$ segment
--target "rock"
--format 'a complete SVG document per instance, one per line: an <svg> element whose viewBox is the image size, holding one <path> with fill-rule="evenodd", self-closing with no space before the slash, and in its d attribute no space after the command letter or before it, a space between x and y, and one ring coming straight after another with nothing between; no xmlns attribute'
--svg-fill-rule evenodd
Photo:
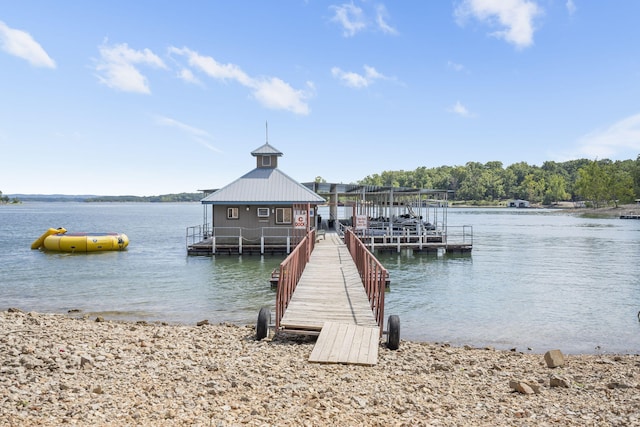
<svg viewBox="0 0 640 427"><path fill-rule="evenodd" d="M23 313L23 311L17 308L8 308L7 312L10 313Z"/></svg>
<svg viewBox="0 0 640 427"><path fill-rule="evenodd" d="M631 388L631 386L625 383L617 382L611 382L607 384L607 388L610 389L622 389Z"/></svg>
<svg viewBox="0 0 640 427"><path fill-rule="evenodd" d="M544 360L549 368L554 368L559 367L564 365L564 357L561 351L556 349L557 350L551 350L546 352L544 356Z"/></svg>
<svg viewBox="0 0 640 427"><path fill-rule="evenodd" d="M198 326L208 325L209 323L210 322L206 319L205 319L203 320L202 320L196 323L197 327Z"/></svg>
<svg viewBox="0 0 640 427"><path fill-rule="evenodd" d="M35 353L35 348L32 346L31 345L27 346L26 345L21 348L21 353L24 354L31 354Z"/></svg>
<svg viewBox="0 0 640 427"><path fill-rule="evenodd" d="M554 376L550 378L550 387L558 387L569 388L570 386L569 381L565 378L558 376Z"/></svg>
<svg viewBox="0 0 640 427"><path fill-rule="evenodd" d="M100 316L98 316L97 318L96 316L95 322L104 322L104 318Z"/></svg>
<svg viewBox="0 0 640 427"><path fill-rule="evenodd" d="M83 369L88 369L93 367L93 364L92 360L86 357L81 357L80 360L80 368Z"/></svg>
<svg viewBox="0 0 640 427"><path fill-rule="evenodd" d="M509 382L509 386L511 389L516 391L522 394L526 394L528 395L533 394L537 393L536 392L530 383L522 381L514 380L510 380ZM539 391L539 388L536 384L536 386Z"/></svg>

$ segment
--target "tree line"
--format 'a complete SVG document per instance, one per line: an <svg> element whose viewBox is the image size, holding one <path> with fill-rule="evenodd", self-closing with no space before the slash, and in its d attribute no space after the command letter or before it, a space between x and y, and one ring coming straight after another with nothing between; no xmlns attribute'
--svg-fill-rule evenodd
<svg viewBox="0 0 640 427"><path fill-rule="evenodd" d="M542 166L530 165L525 162L514 163L506 167L500 161L491 161L483 164L478 162L469 162L462 166L419 167L412 171L386 171L368 176L357 183L365 185L392 186L430 189L449 190L453 192L452 200L480 203L492 203L510 199L522 199L537 204L551 205L563 201L582 201L595 208L632 202L640 197L640 154L635 160L612 161L608 159L596 160L582 159L563 162L546 161Z"/></svg>
<svg viewBox="0 0 640 427"><path fill-rule="evenodd" d="M21 203L19 199L15 197L12 199L5 195L4 196L1 190L0 193L0 204L6 204L10 202L14 204L18 204Z"/></svg>
<svg viewBox="0 0 640 427"><path fill-rule="evenodd" d="M148 202L153 203L170 202L174 203L183 202L199 202L204 197L203 193L177 193L173 194L167 194L155 196L99 196L86 199L85 202Z"/></svg>

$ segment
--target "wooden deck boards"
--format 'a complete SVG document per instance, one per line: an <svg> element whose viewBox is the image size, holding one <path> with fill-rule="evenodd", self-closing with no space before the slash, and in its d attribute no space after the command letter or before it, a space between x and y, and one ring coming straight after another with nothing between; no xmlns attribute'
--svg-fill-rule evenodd
<svg viewBox="0 0 640 427"><path fill-rule="evenodd" d="M325 322L351 323L362 326L378 327L356 267L346 247L335 234L329 234L327 239L317 243L313 252L280 323L283 328L301 329L306 326L311 330L320 330Z"/></svg>
<svg viewBox="0 0 640 427"><path fill-rule="evenodd" d="M372 365L377 364L378 349L379 343L379 328L365 327L350 324L326 322L323 327L321 332L309 358L309 362L328 363L340 363L349 364Z"/></svg>
<svg viewBox="0 0 640 427"><path fill-rule="evenodd" d="M355 264L343 242L333 233L327 233L327 239L316 243L315 247L280 323L283 331L321 332L309 361L331 363L351 363L369 365L377 363L377 352L380 330L375 318Z"/></svg>

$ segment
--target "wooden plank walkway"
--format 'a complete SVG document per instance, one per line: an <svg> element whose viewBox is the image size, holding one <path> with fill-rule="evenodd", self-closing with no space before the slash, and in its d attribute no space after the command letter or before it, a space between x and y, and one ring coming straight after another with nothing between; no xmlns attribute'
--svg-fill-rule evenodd
<svg viewBox="0 0 640 427"><path fill-rule="evenodd" d="M379 341L379 327L366 327L349 324L341 323L326 322L323 327L309 359L310 362L373 365L377 364L378 349Z"/></svg>
<svg viewBox="0 0 640 427"><path fill-rule="evenodd" d="M376 321L354 261L345 245L335 233L327 233L326 239L317 242L298 284L280 323L281 329L286 332L321 333L312 354L314 362L339 363L376 364L380 329Z"/></svg>

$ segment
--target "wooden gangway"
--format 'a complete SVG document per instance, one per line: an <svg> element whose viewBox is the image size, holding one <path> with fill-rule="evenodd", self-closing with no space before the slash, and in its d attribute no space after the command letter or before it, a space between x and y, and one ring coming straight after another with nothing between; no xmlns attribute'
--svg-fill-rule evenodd
<svg viewBox="0 0 640 427"><path fill-rule="evenodd" d="M299 246L300 256L308 258L299 272L301 261L282 263L276 305L276 333L291 333L319 336L309 360L322 363L348 363L368 365L376 364L380 338L383 332L384 300L385 284L389 275L353 234L347 234L350 244L345 244L337 233L327 233L326 238L317 242L311 240L311 247Z"/></svg>

